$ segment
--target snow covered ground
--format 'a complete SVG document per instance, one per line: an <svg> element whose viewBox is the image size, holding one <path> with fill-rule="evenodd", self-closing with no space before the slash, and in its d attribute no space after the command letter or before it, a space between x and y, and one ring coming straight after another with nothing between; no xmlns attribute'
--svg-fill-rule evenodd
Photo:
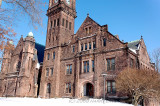
<svg viewBox="0 0 160 106"><path fill-rule="evenodd" d="M48 99L32 98L0 98L0 106L12 106L10 105L15 106L34 106L32 105L37 106L58 106L62 105L69 106L92 106L90 105L95 106L99 106L97 105L102 106L102 105L105 106L134 106L132 105L116 102L104 101L100 99L91 99L85 100L79 99L81 100L75 99L70 99L62 98L64 99L60 98L62 99Z"/></svg>

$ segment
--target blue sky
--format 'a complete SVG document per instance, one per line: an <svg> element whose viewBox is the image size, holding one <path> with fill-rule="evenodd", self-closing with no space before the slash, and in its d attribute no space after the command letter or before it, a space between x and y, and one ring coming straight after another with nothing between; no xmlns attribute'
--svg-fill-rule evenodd
<svg viewBox="0 0 160 106"><path fill-rule="evenodd" d="M123 41L127 42L135 40L140 39L142 34L145 41L148 51L148 52L152 52L155 48L160 48L160 0L76 0L76 5L77 17L75 20L75 34L78 29L85 19L87 15L88 12L90 16L90 17L100 24L101 25L103 25L108 24L109 30L113 35L118 34L120 38L120 40L125 40ZM17 40L20 40L19 39L22 34L25 38L27 36L28 32L32 31L34 34L36 41L37 42L41 44L45 45L46 38L47 24L47 16L45 15L48 7L42 7L44 11L43 20L43 27L39 27L36 31L29 23L28 25L29 20L25 17L21 15L21 20L17 20L17 24L14 28L17 34ZM48 0L44 0L47 2L48 4Z"/></svg>

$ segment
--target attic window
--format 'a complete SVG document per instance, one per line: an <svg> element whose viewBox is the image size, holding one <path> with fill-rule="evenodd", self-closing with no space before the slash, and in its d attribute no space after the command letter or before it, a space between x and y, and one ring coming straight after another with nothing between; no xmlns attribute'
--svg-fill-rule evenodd
<svg viewBox="0 0 160 106"><path fill-rule="evenodd" d="M92 32L92 28L90 26L89 28L89 34L93 33Z"/></svg>
<svg viewBox="0 0 160 106"><path fill-rule="evenodd" d="M91 34L92 32L92 28L91 27L87 27L86 29L85 27L86 34Z"/></svg>
<svg viewBox="0 0 160 106"><path fill-rule="evenodd" d="M103 46L106 46L106 39L104 37L103 42Z"/></svg>
<svg viewBox="0 0 160 106"><path fill-rule="evenodd" d="M88 28L85 28L86 32L87 35L88 33Z"/></svg>

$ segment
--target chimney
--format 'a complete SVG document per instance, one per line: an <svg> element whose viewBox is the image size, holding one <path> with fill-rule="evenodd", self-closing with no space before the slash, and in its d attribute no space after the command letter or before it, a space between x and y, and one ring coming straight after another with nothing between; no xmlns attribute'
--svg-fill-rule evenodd
<svg viewBox="0 0 160 106"><path fill-rule="evenodd" d="M118 40L119 39L119 35L116 34L115 36Z"/></svg>

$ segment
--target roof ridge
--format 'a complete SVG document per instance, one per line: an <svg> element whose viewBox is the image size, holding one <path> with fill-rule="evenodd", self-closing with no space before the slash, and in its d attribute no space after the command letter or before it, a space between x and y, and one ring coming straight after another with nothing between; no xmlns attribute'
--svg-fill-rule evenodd
<svg viewBox="0 0 160 106"><path fill-rule="evenodd" d="M142 41L140 40L136 40L128 42L129 43L133 43L138 41Z"/></svg>

